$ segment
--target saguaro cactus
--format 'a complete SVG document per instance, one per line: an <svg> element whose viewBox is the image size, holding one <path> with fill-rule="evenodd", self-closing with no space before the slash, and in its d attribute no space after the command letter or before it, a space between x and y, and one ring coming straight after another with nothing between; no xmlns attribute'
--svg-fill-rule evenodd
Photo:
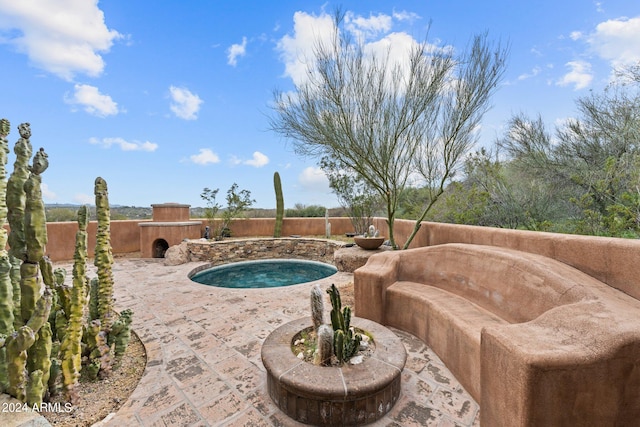
<svg viewBox="0 0 640 427"><path fill-rule="evenodd" d="M274 237L278 238L281 237L282 228L284 212L284 205L282 188L280 176L278 172L274 172L274 186L276 198L276 215L275 224Z"/></svg>

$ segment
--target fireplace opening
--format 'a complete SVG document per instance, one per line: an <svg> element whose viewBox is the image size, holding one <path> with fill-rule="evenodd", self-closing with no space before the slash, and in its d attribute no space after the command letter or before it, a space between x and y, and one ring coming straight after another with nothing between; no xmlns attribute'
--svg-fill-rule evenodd
<svg viewBox="0 0 640 427"><path fill-rule="evenodd" d="M165 254L165 253L169 247L169 245L165 239L159 238L154 241L152 247L153 258L164 258Z"/></svg>

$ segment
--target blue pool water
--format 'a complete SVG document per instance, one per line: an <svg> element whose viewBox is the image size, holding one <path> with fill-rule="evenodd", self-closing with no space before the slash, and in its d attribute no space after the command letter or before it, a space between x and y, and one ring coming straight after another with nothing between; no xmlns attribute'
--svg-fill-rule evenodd
<svg viewBox="0 0 640 427"><path fill-rule="evenodd" d="M325 263L303 260L285 260L273 259L269 260L245 261L217 266L199 272L190 277L192 281L207 285L228 288L264 288L288 286L313 281L327 277L337 272L336 267Z"/></svg>

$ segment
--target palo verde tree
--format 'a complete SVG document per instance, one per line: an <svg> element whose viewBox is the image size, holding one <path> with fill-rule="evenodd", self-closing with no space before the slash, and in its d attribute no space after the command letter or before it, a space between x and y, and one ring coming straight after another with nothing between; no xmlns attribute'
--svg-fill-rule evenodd
<svg viewBox="0 0 640 427"><path fill-rule="evenodd" d="M427 213L475 140L475 130L503 73L507 50L489 42L486 34L474 37L468 50L458 54L447 48L437 48L426 42L414 42L409 50L401 51L390 43L386 49L376 49L364 40L351 38L339 10L335 15L330 42L326 43L317 38L312 57L306 59L308 80L296 84L294 93L275 92L271 129L292 141L295 154L316 159L330 158L363 179L384 201L391 245L395 248L394 223L402 190L410 185L424 185L434 188L405 247L410 243Z"/></svg>
<svg viewBox="0 0 640 427"><path fill-rule="evenodd" d="M640 75L634 73L637 68L631 66L627 71L627 82L614 82L601 93L592 93L576 100L578 115L556 128L553 140L547 131L541 118L531 119L522 114L511 118L507 133L499 140L500 147L504 149L512 162L518 162L531 178L543 180L559 194L578 209L579 213L577 224L574 231L579 233L621 236L637 236L640 231Z"/></svg>
<svg viewBox="0 0 640 427"><path fill-rule="evenodd" d="M380 208L380 198L367 182L358 175L327 157L323 157L320 162L320 166L328 178L330 187L336 195L340 204L345 210L354 228L355 233L360 234L364 234L372 223L372 219L375 213Z"/></svg>

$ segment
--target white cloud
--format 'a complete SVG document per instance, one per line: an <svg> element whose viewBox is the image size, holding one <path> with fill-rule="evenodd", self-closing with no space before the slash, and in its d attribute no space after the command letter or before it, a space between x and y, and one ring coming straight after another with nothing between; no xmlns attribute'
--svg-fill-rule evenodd
<svg viewBox="0 0 640 427"><path fill-rule="evenodd" d="M66 80L72 80L75 74L82 73L91 76L99 76L103 71L105 64L100 54L108 52L115 40L123 37L118 32L107 28L104 21L104 13L99 9L97 0L61 0L54 2L47 0L0 0L0 29L5 35L0 41L14 46L16 50L27 55L30 61L37 67L52 73Z"/></svg>
<svg viewBox="0 0 640 427"><path fill-rule="evenodd" d="M582 32L578 31L574 31L570 33L570 38L575 41L581 39L583 36Z"/></svg>
<svg viewBox="0 0 640 427"><path fill-rule="evenodd" d="M91 195L79 193L73 197L74 202L84 205L95 205L95 195Z"/></svg>
<svg viewBox="0 0 640 427"><path fill-rule="evenodd" d="M51 190L50 190L48 185L46 183L42 183L41 185L41 189L42 193L44 199L49 200L54 200L57 198L57 194Z"/></svg>
<svg viewBox="0 0 640 427"><path fill-rule="evenodd" d="M171 111L178 117L187 120L193 120L197 119L197 115L203 102L198 95L191 92L186 88L171 86L169 89L172 102L170 106Z"/></svg>
<svg viewBox="0 0 640 427"><path fill-rule="evenodd" d="M590 85L590 84L593 79L593 75L591 71L591 64L585 61L578 60L576 61L571 61L565 64L566 66L570 68L570 71L561 78L557 83L557 85L564 86L573 85L575 90L583 89Z"/></svg>
<svg viewBox="0 0 640 427"><path fill-rule="evenodd" d="M285 65L285 75L291 77L295 84L302 84L307 78L306 70L312 60L314 47L318 41L325 43L329 43L334 27L333 17L325 13L319 16L310 15L304 12L299 11L294 13L294 31L293 36L286 35L279 40L277 48L280 52L280 56Z"/></svg>
<svg viewBox="0 0 640 427"><path fill-rule="evenodd" d="M76 84L74 87L74 92L72 97L65 96L65 102L72 105L80 105L89 114L100 117L104 117L120 113L117 103L113 101L110 96L102 94L97 87L84 84Z"/></svg>
<svg viewBox="0 0 640 427"><path fill-rule="evenodd" d="M147 141L143 142L135 141L126 141L125 139L118 137L110 137L99 139L94 137L89 139L89 143L96 145L100 145L106 148L110 148L115 145L115 146L119 146L122 151L140 151L153 152L158 148L158 144Z"/></svg>
<svg viewBox="0 0 640 427"><path fill-rule="evenodd" d="M285 65L285 75L290 77L296 85L300 85L307 81L308 77L307 70L314 67L313 49L319 44L330 45L335 28L333 17L326 13L316 16L297 11L294 15L294 29L292 35L286 35L279 40L277 47L280 53L280 58ZM407 67L407 54L419 44L412 36L403 32L390 32L393 25L393 19L408 19L408 14L404 12L392 16L381 14L367 18L355 15L350 12L345 15L345 29L357 37L361 37L362 42L368 40L364 47L367 54L384 55L389 55L389 66L396 66ZM433 52L450 48L431 45L426 49Z"/></svg>
<svg viewBox="0 0 640 427"><path fill-rule="evenodd" d="M192 155L190 157L191 162L202 165L213 164L220 162L219 156L210 149L206 148L200 148L198 154Z"/></svg>
<svg viewBox="0 0 640 427"><path fill-rule="evenodd" d="M265 155L264 154L257 151L252 154L253 155L252 159L244 161L243 163L247 165L253 166L258 168L264 166L269 163L269 158Z"/></svg>
<svg viewBox="0 0 640 427"><path fill-rule="evenodd" d="M632 64L640 61L640 16L633 18L623 18L608 20L597 25L595 32L588 37L588 42L595 51L600 57L609 61L614 67L618 67Z"/></svg>
<svg viewBox="0 0 640 427"><path fill-rule="evenodd" d="M228 59L227 63L230 65L235 67L237 64L237 58L245 56L246 52L247 38L243 36L241 44L232 44L227 51L228 53Z"/></svg>
<svg viewBox="0 0 640 427"><path fill-rule="evenodd" d="M306 167L298 177L298 181L302 188L308 191L327 193L331 191L329 186L329 182L327 177L321 169L317 167Z"/></svg>
<svg viewBox="0 0 640 427"><path fill-rule="evenodd" d="M403 10L399 12L395 11L393 13L393 18L399 21L407 21L411 23L421 18L419 15L413 12L408 12Z"/></svg>
<svg viewBox="0 0 640 427"><path fill-rule="evenodd" d="M536 76L541 72L541 68L539 66L535 66L529 73L524 73L518 76L517 80L522 81Z"/></svg>
<svg viewBox="0 0 640 427"><path fill-rule="evenodd" d="M384 14L379 14L376 16L371 16L367 18L349 12L345 16L345 20L346 28L355 35L365 40L390 31L392 27L392 17Z"/></svg>

